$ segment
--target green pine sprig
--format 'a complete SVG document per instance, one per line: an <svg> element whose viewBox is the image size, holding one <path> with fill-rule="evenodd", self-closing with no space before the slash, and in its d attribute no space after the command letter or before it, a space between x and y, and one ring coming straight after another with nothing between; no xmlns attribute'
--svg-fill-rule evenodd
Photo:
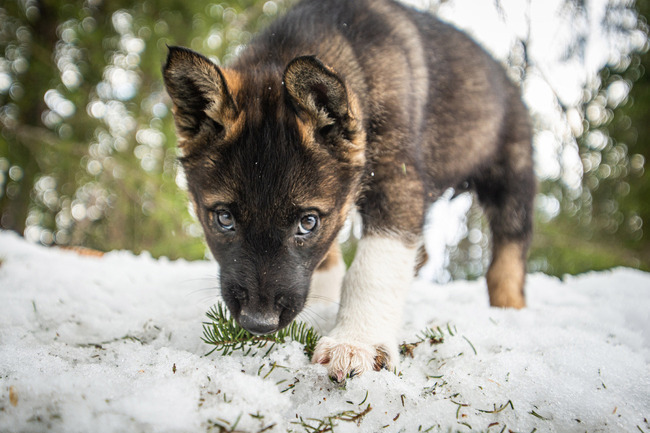
<svg viewBox="0 0 650 433"><path fill-rule="evenodd" d="M219 349L224 357L238 350L245 351L244 355L249 355L255 349L260 349L271 343L266 353L270 352L276 344L286 343L287 339L296 341L303 345L307 356L311 356L320 337L314 329L303 322L295 321L285 328L280 330L273 334L263 335L254 335L244 329L232 318L224 305L219 302L211 307L206 315L210 321L203 323L203 335L202 340L206 343L215 347L206 354L206 357ZM256 350L253 354L259 353Z"/></svg>
<svg viewBox="0 0 650 433"><path fill-rule="evenodd" d="M413 352L415 348L423 342L428 341L430 345L439 344L444 343L444 335L442 330L439 326L435 329L428 327L421 331L418 335L418 340L412 343L407 343L405 342L400 345L400 354L403 356L407 356L412 358L414 356ZM453 332L448 325L448 330L451 336L454 336Z"/></svg>

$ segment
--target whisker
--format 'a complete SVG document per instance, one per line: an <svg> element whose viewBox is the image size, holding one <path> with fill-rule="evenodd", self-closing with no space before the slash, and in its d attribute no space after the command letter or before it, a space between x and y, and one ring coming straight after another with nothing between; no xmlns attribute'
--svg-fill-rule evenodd
<svg viewBox="0 0 650 433"><path fill-rule="evenodd" d="M198 299L196 302L197 305L202 306L206 308L208 308L215 304L216 303L214 299L210 297L211 298L206 298Z"/></svg>
<svg viewBox="0 0 650 433"><path fill-rule="evenodd" d="M219 287L218 286L214 286L212 287L200 288L194 289L188 292L189 295L193 295L199 293L214 291L217 293L220 293Z"/></svg>
<svg viewBox="0 0 650 433"><path fill-rule="evenodd" d="M310 308L307 308L303 310L303 312L310 315L311 316L316 317L319 321L324 322L328 319L325 318L321 315L315 312L315 311Z"/></svg>
<svg viewBox="0 0 650 433"><path fill-rule="evenodd" d="M184 283L188 283L207 280L212 281L216 279L218 279L218 274L214 274L216 275L195 276L197 277L190 278L186 278L179 282Z"/></svg>
<svg viewBox="0 0 650 433"><path fill-rule="evenodd" d="M193 303L197 305L209 307L221 301L222 297L220 289L218 286L209 286L211 287L195 288L197 289L186 290L185 296L191 299Z"/></svg>
<svg viewBox="0 0 650 433"><path fill-rule="evenodd" d="M340 301L323 295L310 295L307 297L307 301L313 300L322 301L329 304L333 304L337 306L340 306Z"/></svg>
<svg viewBox="0 0 650 433"><path fill-rule="evenodd" d="M306 323L313 328L320 334L322 335L323 331L322 327L311 315L312 312L305 310L304 310L298 315L298 319Z"/></svg>

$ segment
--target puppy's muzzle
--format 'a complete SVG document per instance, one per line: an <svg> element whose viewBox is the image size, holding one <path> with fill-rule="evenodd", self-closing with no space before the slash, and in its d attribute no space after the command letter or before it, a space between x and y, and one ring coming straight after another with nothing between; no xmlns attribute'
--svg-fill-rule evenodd
<svg viewBox="0 0 650 433"><path fill-rule="evenodd" d="M256 335L261 335L273 333L279 329L279 316L272 313L263 314L261 313L253 313L249 311L245 307L241 310L238 322L245 329L249 332Z"/></svg>

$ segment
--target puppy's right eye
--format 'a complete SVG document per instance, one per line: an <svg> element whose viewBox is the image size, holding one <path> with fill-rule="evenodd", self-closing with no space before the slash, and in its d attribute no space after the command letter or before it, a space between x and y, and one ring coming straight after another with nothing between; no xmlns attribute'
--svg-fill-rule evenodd
<svg viewBox="0 0 650 433"><path fill-rule="evenodd" d="M311 214L306 214L301 217L299 221L297 235L302 236L308 235L316 229L318 225L319 219L316 214L310 213Z"/></svg>
<svg viewBox="0 0 650 433"><path fill-rule="evenodd" d="M235 225L235 221L233 215L227 210L216 210L218 211L213 211L212 216L213 222L223 231L234 231Z"/></svg>

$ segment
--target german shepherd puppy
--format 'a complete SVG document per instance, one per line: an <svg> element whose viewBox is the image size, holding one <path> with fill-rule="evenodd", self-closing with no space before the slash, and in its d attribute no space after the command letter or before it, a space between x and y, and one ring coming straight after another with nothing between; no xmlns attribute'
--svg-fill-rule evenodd
<svg viewBox="0 0 650 433"><path fill-rule="evenodd" d="M491 225L493 258L486 277L491 306L524 308L525 259L532 231L532 206L535 189L529 120L517 87L509 82L501 66L463 33L429 15L388 0L304 0L255 38L229 67L220 67L201 55L184 48L171 47L162 74L171 99L189 191L210 248L220 266L221 297L238 323L253 334L271 333L289 324L303 308L308 297L329 296L343 286L335 328L318 343L312 361L326 365L330 376L340 382L353 375L394 366L398 359L397 340L405 296L418 265L426 258L422 237L426 209L448 188L475 190ZM363 232L354 261L344 277L337 236L351 210L357 208L363 220Z"/></svg>

